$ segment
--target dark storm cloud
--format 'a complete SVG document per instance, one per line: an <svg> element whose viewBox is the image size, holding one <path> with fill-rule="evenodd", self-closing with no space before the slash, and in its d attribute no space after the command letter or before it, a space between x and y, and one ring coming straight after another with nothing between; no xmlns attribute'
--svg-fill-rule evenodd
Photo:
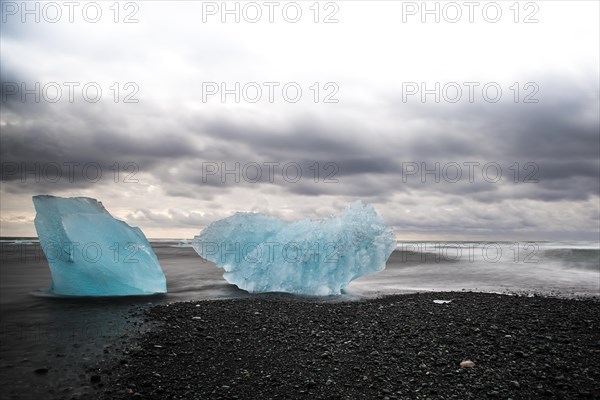
<svg viewBox="0 0 600 400"><path fill-rule="evenodd" d="M356 154L360 148L359 144L344 140L344 131L342 126L330 126L326 124L314 122L310 123L298 120L292 121L283 131L270 127L249 126L245 124L236 124L224 119L205 122L199 121L202 125L204 134L218 141L230 143L235 143L252 149L253 154L265 157L277 158L284 154L294 154L296 158L309 154L323 159L327 159L340 154Z"/></svg>
<svg viewBox="0 0 600 400"><path fill-rule="evenodd" d="M6 174L6 163L33 163L95 162L107 170L116 162L134 162L142 172L152 175L159 182L169 182L163 188L168 195L210 199L215 194L236 187L259 188L271 185L297 195L313 196L332 195L388 199L397 192L465 196L479 202L501 202L507 199L529 199L545 201L584 200L598 193L599 150L598 115L590 117L589 109L598 104L598 96L583 96L556 89L537 104L517 104L511 103L450 105L397 105L397 98L391 98L390 107L400 112L388 118L399 118L398 132L377 128L377 121L364 126L345 121L305 117L292 119L279 126L247 121L238 116L212 117L197 113L174 112L169 115L154 109L152 104L118 109L97 104L68 104L64 106L44 103L3 102L3 115L7 121L1 136L2 180L18 182L19 174ZM431 168L437 163L444 165L452 162L461 165L466 162L497 162L503 168L503 182L491 183L478 177L472 182L423 179L420 174L406 176L405 163L414 163ZM207 165L234 169L237 162L241 169L255 163L262 167L262 177L255 182L255 169L247 169L250 179L241 174L238 180L220 172L207 174ZM521 179L530 171L523 169L527 163L535 164L537 184L513 182L510 168L517 161ZM291 163L300 166L303 174L300 180L287 179L283 167ZM3 63L3 80L17 80L18 76ZM428 122L411 131L402 131L402 126L419 120ZM265 163L277 163L270 181ZM61 182L51 185L52 191L61 191ZM66 182L63 188L73 188L73 182ZM553 87L553 80L548 80L546 87ZM315 162L319 178L315 179ZM74 183L86 186L83 180ZM331 182L323 182L329 175Z"/></svg>
<svg viewBox="0 0 600 400"><path fill-rule="evenodd" d="M95 164L104 172L104 179L112 180L114 171L117 167L124 173L136 171L136 174L150 172L168 163L170 159L194 155L194 148L177 135L156 132L152 135L137 136L123 131L121 127L115 126L114 130L101 127L110 123L100 124L100 128L92 122L85 123L81 130L62 129L48 122L37 125L6 125L2 129L0 156L2 160L1 173L2 181L18 181L27 180L30 186L41 186L54 191L76 187L84 187L90 183L90 179L95 180ZM57 173L55 165L61 166L59 174L65 178L55 182ZM38 176L39 183L34 179Z"/></svg>
<svg viewBox="0 0 600 400"><path fill-rule="evenodd" d="M404 107L412 118L423 118L432 122L434 128L425 130L419 144L410 148L419 157L424 157L428 154L442 155L478 156L527 160L550 160L563 163L585 160L596 161L600 150L599 135L600 131L598 111L600 101L598 91L590 90L598 86L598 78L591 78L585 90L575 90L575 85L558 76L547 78L538 84L541 88L539 103L516 103L509 101L502 103L486 103L482 101L472 104L432 105L424 104L403 104L398 98L393 98L390 104L396 109Z"/></svg>
<svg viewBox="0 0 600 400"><path fill-rule="evenodd" d="M513 105L501 115L491 115L491 121L503 126L503 140L499 141L500 149L506 152L511 152L515 157L524 158L578 161L582 159L595 160L600 150L598 138L599 130L597 121L583 121L581 113L583 109L589 108L590 104L582 100L566 99L558 103L536 105L529 110L525 107ZM598 105L598 98L594 102Z"/></svg>
<svg viewBox="0 0 600 400"><path fill-rule="evenodd" d="M102 103L64 104L41 101L36 102L34 96L27 96L23 101L18 94L2 97L2 118L5 124L1 127L0 144L0 173L2 181L16 183L4 187L9 192L43 192L50 193L68 189L89 187L114 180L115 171L141 173L150 172L156 168L161 168L170 160L176 160L183 157L193 157L196 153L194 146L184 134L166 124L159 126L153 123L155 116L152 109L142 109L137 121L127 113L118 112ZM6 82L19 82L26 81L2 62L2 78L0 85L4 90ZM97 181L97 169L104 176Z"/></svg>

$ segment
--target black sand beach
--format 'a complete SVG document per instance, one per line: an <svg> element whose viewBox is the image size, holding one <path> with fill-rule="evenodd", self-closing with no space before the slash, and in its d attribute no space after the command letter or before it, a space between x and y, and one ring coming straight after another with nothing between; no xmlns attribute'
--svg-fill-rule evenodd
<svg viewBox="0 0 600 400"><path fill-rule="evenodd" d="M158 323L158 327L115 350L116 357L91 371L92 399L267 399L271 398L342 399L484 398L521 399L544 398L600 398L600 303L597 299L575 300L540 297L526 297L464 292L400 295L356 302L325 302L279 296L263 296L247 299L175 303L148 308L145 321ZM459 364L467 359L475 362L473 368L460 368ZM453 300L448 304L435 304L436 299Z"/></svg>

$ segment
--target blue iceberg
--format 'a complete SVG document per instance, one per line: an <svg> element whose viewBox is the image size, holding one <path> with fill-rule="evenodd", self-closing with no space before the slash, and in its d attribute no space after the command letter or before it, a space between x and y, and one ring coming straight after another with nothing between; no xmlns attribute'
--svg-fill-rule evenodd
<svg viewBox="0 0 600 400"><path fill-rule="evenodd" d="M32 197L37 214L34 221L41 246L49 263L52 279L49 292L56 295L73 296L114 296L147 295L166 292L166 279L157 258L142 231L112 217L100 202L92 198L81 197L65 198L43 195Z"/></svg>
<svg viewBox="0 0 600 400"><path fill-rule="evenodd" d="M356 201L336 216L317 221L305 220L289 223L264 214L239 213L211 224L198 236L193 239L192 246L201 257L214 263L225 271L223 276L230 283L251 293L266 292L283 292L313 296L336 295L353 280L361 276L375 273L384 269L388 258L396 246L395 235L371 206Z"/></svg>

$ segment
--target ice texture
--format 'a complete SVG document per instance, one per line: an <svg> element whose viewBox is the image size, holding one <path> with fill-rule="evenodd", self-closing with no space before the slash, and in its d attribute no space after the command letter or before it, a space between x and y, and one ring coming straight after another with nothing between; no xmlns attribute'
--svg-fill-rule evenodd
<svg viewBox="0 0 600 400"><path fill-rule="evenodd" d="M336 295L354 279L381 271L385 268L386 261L396 246L395 235L371 206L356 202L350 205L338 215L317 221L307 219L290 223L267 215L254 213L239 213L211 224L193 239L192 246L201 257L213 262L225 271L223 277L230 283L251 293L268 292L283 292L313 296Z"/></svg>
<svg viewBox="0 0 600 400"><path fill-rule="evenodd" d="M48 292L56 295L75 296L114 296L147 295L166 292L166 279L156 256L142 231L112 217L97 199L83 197L63 198L45 195L32 197L36 211L35 224L41 246L48 260L51 272L52 282Z"/></svg>

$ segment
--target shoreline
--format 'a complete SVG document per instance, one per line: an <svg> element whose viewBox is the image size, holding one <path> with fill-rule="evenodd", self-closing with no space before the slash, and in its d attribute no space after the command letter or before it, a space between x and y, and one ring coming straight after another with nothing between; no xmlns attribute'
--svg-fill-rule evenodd
<svg viewBox="0 0 600 400"><path fill-rule="evenodd" d="M87 398L104 399L223 398L379 398L383 399L496 397L501 398L600 398L600 303L597 298L564 298L467 292L424 292L413 294L388 295L356 301L323 301L272 294L236 299L181 302L142 308L143 319L155 327L141 336L125 341L111 352L113 357L91 369L92 377ZM467 359L475 362L474 368L460 368L459 364ZM433 303L438 300L453 300L447 304Z"/></svg>

